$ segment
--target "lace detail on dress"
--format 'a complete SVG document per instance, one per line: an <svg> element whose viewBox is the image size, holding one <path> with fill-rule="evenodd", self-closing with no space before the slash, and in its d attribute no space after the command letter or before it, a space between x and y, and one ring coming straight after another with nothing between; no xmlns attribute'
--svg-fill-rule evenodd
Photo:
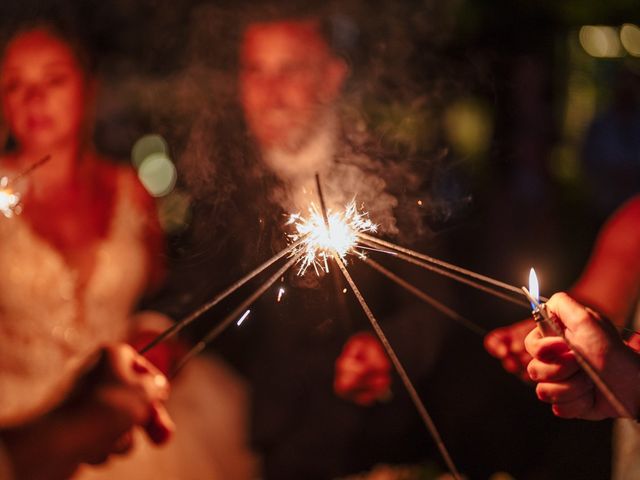
<svg viewBox="0 0 640 480"><path fill-rule="evenodd" d="M77 274L51 245L35 234L26 220L20 216L9 219L0 216L0 425L15 422L48 406L58 395L72 373L100 344L125 338L129 315L145 286L148 266L144 240L146 216L134 202L134 178L128 170L119 168L115 207L108 236L97 246L95 267L80 299L76 292Z"/></svg>

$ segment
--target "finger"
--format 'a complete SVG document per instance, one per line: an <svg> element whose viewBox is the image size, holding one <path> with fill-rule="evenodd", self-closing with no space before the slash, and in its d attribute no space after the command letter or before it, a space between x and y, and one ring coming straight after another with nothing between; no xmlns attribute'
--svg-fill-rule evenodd
<svg viewBox="0 0 640 480"><path fill-rule="evenodd" d="M587 324L594 325L598 320L582 305L576 301L566 293L561 292L553 295L546 304L549 310L556 314L568 329L574 331L582 325Z"/></svg>
<svg viewBox="0 0 640 480"><path fill-rule="evenodd" d="M569 378L579 371L580 367L574 357L568 357L567 362L557 363L549 363L543 362L537 359L532 359L528 364L527 371L531 380L538 382L556 382L565 380Z"/></svg>
<svg viewBox="0 0 640 480"><path fill-rule="evenodd" d="M593 385L583 374L577 374L572 377L562 382L542 382L537 385L536 390L537 395L540 400L546 403L564 403L573 401L584 395L588 392L593 392Z"/></svg>
<svg viewBox="0 0 640 480"><path fill-rule="evenodd" d="M175 425L168 412L164 406L160 402L156 402L151 406L151 410L148 422L144 426L145 431L152 442L159 445L168 441L175 429Z"/></svg>
<svg viewBox="0 0 640 480"><path fill-rule="evenodd" d="M526 371L526 364L521 363L519 357L514 356L510 355L502 359L502 363L503 367L507 372L518 375L521 373Z"/></svg>
<svg viewBox="0 0 640 480"><path fill-rule="evenodd" d="M579 397L569 402L557 403L552 405L552 411L556 416L569 419L572 418L584 418L591 417L593 408L595 404L595 400L592 390Z"/></svg>
<svg viewBox="0 0 640 480"><path fill-rule="evenodd" d="M133 445L133 436L132 431L128 431L122 435L117 439L112 448L112 454L123 455L127 453L132 449Z"/></svg>
<svg viewBox="0 0 640 480"><path fill-rule="evenodd" d="M509 352L508 346L509 340L508 334L504 328L499 328L486 335L484 339L484 344L485 348L489 354L499 359L504 358Z"/></svg>
<svg viewBox="0 0 640 480"><path fill-rule="evenodd" d="M564 340L560 337L541 337L538 332L532 331L525 339L527 353L533 357L546 362L551 363L562 361L564 355L568 353L569 349Z"/></svg>
<svg viewBox="0 0 640 480"><path fill-rule="evenodd" d="M635 352L640 353L640 334L634 332L630 338L628 339L626 343L628 347L635 351Z"/></svg>

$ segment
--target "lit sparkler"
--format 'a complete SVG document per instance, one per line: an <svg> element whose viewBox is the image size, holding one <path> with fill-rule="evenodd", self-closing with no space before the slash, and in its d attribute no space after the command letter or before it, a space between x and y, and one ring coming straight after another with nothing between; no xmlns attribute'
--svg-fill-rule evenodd
<svg viewBox="0 0 640 480"><path fill-rule="evenodd" d="M27 168L11 178L6 176L0 177L0 212L7 218L11 218L16 215L19 215L22 211L21 198L20 194L13 189L13 184L19 179L30 175L32 172L46 163L51 159L51 155L46 155L46 156L27 167Z"/></svg>
<svg viewBox="0 0 640 480"><path fill-rule="evenodd" d="M290 215L287 225L294 225L295 233L289 234L291 241L297 241L304 238L301 244L296 248L295 252L304 252L299 263L298 275L302 275L312 266L318 275L321 270L328 272L328 258L334 255L338 256L340 260L346 263L346 258L350 253L364 259L364 253L358 249L359 235L367 232L376 233L377 225L370 220L367 212L359 211L354 200L345 207L344 212L334 212L329 209L326 213L326 222L322 214L313 203L309 208L309 217L304 217L298 213Z"/></svg>
<svg viewBox="0 0 640 480"><path fill-rule="evenodd" d="M0 212L7 218L11 218L15 215L20 214L21 210L20 200L20 196L18 192L14 192L12 188L9 185L9 181L8 177L4 176L0 178Z"/></svg>

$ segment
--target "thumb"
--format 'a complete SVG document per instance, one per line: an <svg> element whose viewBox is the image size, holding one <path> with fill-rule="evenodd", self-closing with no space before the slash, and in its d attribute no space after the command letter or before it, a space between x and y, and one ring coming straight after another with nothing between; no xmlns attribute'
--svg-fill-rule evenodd
<svg viewBox="0 0 640 480"><path fill-rule="evenodd" d="M560 320L569 330L574 331L582 327L589 326L595 326L598 320L588 311L586 307L576 301L566 293L561 292L553 295L546 304L548 309L557 316Z"/></svg>

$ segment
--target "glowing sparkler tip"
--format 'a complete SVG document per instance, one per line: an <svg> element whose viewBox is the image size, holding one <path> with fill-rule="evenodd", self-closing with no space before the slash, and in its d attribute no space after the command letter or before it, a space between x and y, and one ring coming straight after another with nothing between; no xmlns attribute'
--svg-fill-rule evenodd
<svg viewBox="0 0 640 480"><path fill-rule="evenodd" d="M0 211L7 219L21 213L20 196L18 193L14 193L8 186L8 181L7 177L2 177L0 180Z"/></svg>
<svg viewBox="0 0 640 480"><path fill-rule="evenodd" d="M333 212L328 209L326 223L322 213L311 203L308 217L304 217L297 213L290 215L287 224L295 227L296 233L288 235L294 241L304 239L295 253L303 251L304 253L300 261L299 275L303 275L311 265L318 275L320 271L329 272L328 258L337 255L344 263L347 255L352 253L362 255L356 249L358 241L358 234L366 232L373 232L377 231L377 225L370 220L367 213L358 211L354 200L345 207L344 212Z"/></svg>

